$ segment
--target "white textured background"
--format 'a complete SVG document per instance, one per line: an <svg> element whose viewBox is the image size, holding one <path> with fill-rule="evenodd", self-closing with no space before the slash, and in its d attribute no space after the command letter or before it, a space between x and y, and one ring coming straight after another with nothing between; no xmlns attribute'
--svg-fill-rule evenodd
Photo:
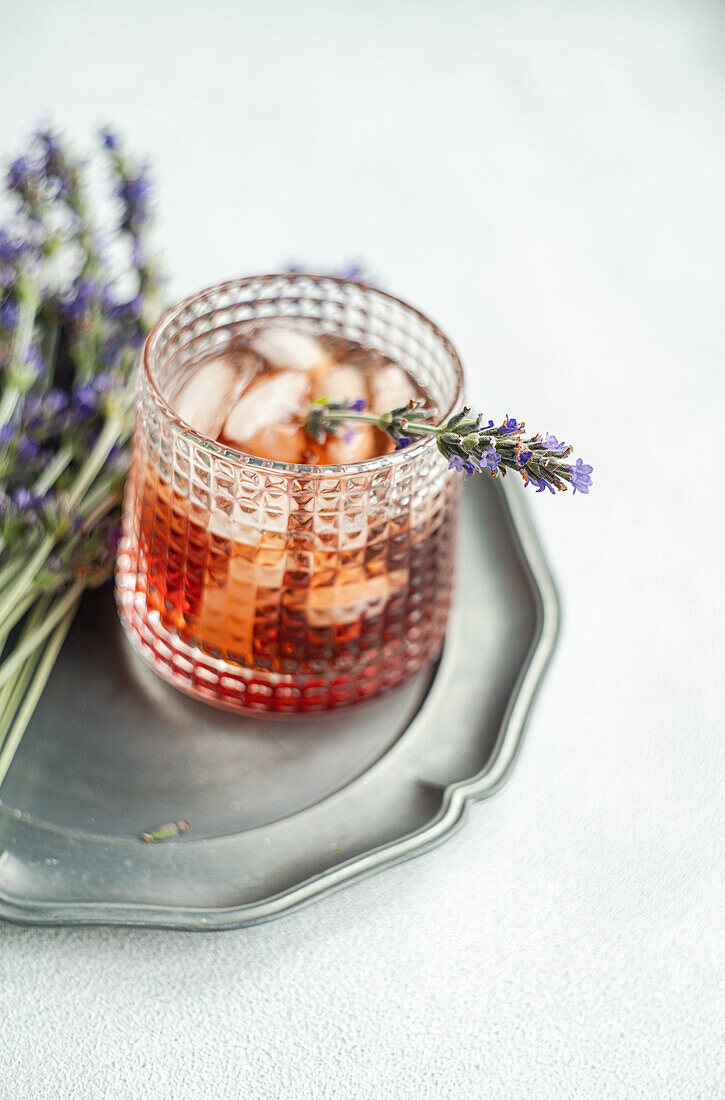
<svg viewBox="0 0 725 1100"><path fill-rule="evenodd" d="M270 926L219 935L0 927L0 1096L5 1100L45 1098L351 1098L708 1098L725 1096L723 958L723 448L725 312L725 7L699 0L576 2L240 2L236 0L2 3L0 151L15 150L36 118L48 110L82 142L96 123L110 119L154 159L163 215L159 234L177 296L225 276L276 268L289 257L321 266L362 255L390 288L427 309L454 337L467 364L471 395L495 419L506 411L571 440L596 469L592 497L530 500L564 597L565 629L512 780L494 800L473 809L465 829L441 849Z"/></svg>

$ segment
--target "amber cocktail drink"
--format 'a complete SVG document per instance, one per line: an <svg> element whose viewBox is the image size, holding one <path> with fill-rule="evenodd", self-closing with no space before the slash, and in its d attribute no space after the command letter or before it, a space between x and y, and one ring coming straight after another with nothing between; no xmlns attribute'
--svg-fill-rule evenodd
<svg viewBox="0 0 725 1100"><path fill-rule="evenodd" d="M233 709L292 712L326 709L367 699L402 682L439 654L450 602L459 482L428 439L394 452L389 438L369 424L347 424L342 435L319 442L305 432L305 413L316 397L362 402L376 415L420 396L443 418L462 400L459 358L441 332L419 312L382 292L342 280L294 274L245 279L206 290L167 313L149 336L142 355L138 416L117 569L117 595L122 621L134 645L159 674L191 694Z"/></svg>

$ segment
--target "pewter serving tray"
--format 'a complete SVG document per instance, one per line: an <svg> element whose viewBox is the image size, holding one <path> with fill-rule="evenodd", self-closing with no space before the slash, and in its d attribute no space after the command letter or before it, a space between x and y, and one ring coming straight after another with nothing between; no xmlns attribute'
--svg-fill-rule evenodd
<svg viewBox="0 0 725 1100"><path fill-rule="evenodd" d="M3 786L0 810L0 916L25 923L99 923L193 929L230 929L267 920L442 841L460 823L468 805L493 793L509 773L519 747L527 714L555 642L559 612L555 589L528 519L522 487L478 477L467 484L461 525L456 601L440 664L384 698L342 711L283 719L234 716L189 699L158 679L132 652L119 626L110 587L87 596ZM153 845L141 842L140 833L178 819L190 821L190 830L177 838Z"/></svg>

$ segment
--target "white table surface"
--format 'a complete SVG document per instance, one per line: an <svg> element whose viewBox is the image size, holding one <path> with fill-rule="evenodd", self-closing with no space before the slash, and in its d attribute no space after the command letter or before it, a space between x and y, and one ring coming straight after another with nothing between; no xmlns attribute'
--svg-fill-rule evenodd
<svg viewBox="0 0 725 1100"><path fill-rule="evenodd" d="M467 365L471 396L494 418L507 412L571 440L596 469L592 496L529 500L564 598L564 630L513 777L497 798L473 808L464 830L438 850L266 927L206 936L148 931L0 927L0 1097L4 1098L345 1098L600 1097L707 1098L725 1095L723 1051L723 487L722 464L725 214L725 8L698 0L589 3L425 2L84 2L3 4L0 149L11 152L45 110L84 142L95 124L110 119L154 159L162 211L159 235L175 297L221 277L276 268L290 257L321 267L364 256L388 287L427 309L455 339Z"/></svg>

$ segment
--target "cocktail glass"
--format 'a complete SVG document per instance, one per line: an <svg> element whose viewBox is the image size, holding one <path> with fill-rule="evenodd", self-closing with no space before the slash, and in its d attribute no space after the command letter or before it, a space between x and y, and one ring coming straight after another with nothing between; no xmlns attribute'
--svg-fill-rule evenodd
<svg viewBox="0 0 725 1100"><path fill-rule="evenodd" d="M247 328L268 319L287 319L313 333L340 335L395 359L417 382L444 419L462 402L462 372L457 354L443 333L418 310L377 289L335 278L288 274L239 279L203 290L167 312L148 336L141 357L138 411L115 589L122 622L133 645L157 673L191 695L231 709L291 713L324 710L365 700L399 684L438 656L443 643L451 593L460 477L450 472L431 438L364 462L333 466L299 466L255 457L202 436L175 415L170 398L201 361L223 352Z"/></svg>

